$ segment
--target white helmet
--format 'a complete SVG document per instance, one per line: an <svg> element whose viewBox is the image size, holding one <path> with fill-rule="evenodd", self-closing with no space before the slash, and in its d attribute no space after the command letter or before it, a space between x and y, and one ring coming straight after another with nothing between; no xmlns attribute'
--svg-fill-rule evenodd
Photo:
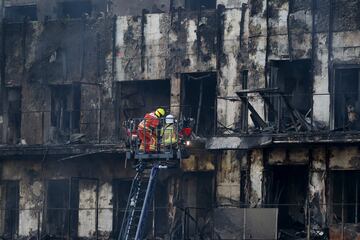
<svg viewBox="0 0 360 240"><path fill-rule="evenodd" d="M175 120L174 116L170 114L171 115L167 115L165 119L166 124L173 124Z"/></svg>

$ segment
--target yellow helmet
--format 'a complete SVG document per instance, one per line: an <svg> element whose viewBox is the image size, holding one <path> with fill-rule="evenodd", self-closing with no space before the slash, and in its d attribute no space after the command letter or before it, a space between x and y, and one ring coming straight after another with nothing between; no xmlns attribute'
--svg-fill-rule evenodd
<svg viewBox="0 0 360 240"><path fill-rule="evenodd" d="M159 108L155 111L155 115L159 118L163 117L164 115L165 117L166 112L163 108Z"/></svg>

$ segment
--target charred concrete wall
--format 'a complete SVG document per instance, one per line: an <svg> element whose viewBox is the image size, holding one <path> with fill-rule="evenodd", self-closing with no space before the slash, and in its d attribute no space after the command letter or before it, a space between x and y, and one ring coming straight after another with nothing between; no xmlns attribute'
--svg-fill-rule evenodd
<svg viewBox="0 0 360 240"><path fill-rule="evenodd" d="M107 13L109 5L107 1L92 0L76 1L64 0L47 1L23 0L5 0L3 5L6 16L6 11L14 11L10 8L19 7L23 7L34 6L34 11L36 15L36 20L43 21L59 19L80 18L87 16L88 17L95 17L103 16ZM18 22L22 22L21 15L26 16L27 17L29 13L25 11L20 11L16 14L16 18L10 20Z"/></svg>
<svg viewBox="0 0 360 240"><path fill-rule="evenodd" d="M2 57L3 61L1 75L4 99L9 88L21 88L21 138L28 144L64 143L61 132L52 125L52 89L80 86L80 109L69 108L73 111L80 111L79 130L71 133L84 133L92 143L115 143L119 124L116 109L116 83L158 80L170 82L169 98L171 112L180 116L182 73L217 72L217 84L216 119L219 134L224 135L236 133L240 126L242 104L236 101L232 102L223 98L235 96L235 87L244 84L244 71L248 72L247 89L267 88L271 77L270 62L281 60L290 61L310 59L312 76L311 83L314 120L330 130L333 126L333 110L331 96L335 66L346 64L358 65L360 52L359 1L292 1L272 0L226 1L217 1L218 9L200 9L196 11L185 11L183 1L146 1L143 7L139 7L140 1L115 1L106 5L95 2L97 11L105 11L120 16L113 19L101 14L78 20L63 19L62 21L24 22L20 24L5 24L1 26ZM338 169L359 169L357 147L307 148L309 147L271 149L267 152L259 149L247 154L229 150L217 154L215 165L211 159L205 167L193 168L194 162L187 166L190 171L203 170L216 170L216 200L219 205L238 205L245 190L247 201L251 206L261 206L267 196L263 189L267 179L264 172L268 166L285 165L309 165L309 196L323 222L326 214L326 171ZM38 162L32 164L8 160L4 162L3 179L21 179L20 195L25 197L19 203L24 208L39 207L38 203L45 186L42 180L46 177L97 176L102 179L109 174L83 171L74 172L77 168L64 167L59 164L51 164L44 173L45 177L39 177L40 166ZM80 207L93 206L94 185L83 183L80 188ZM80 222L79 232L81 236L93 235L93 222L85 220L85 216L95 214L85 210L79 214ZM21 224L19 231L23 236L33 231L35 215L24 212L20 217ZM109 196L112 191L109 179L104 179L100 185L100 204L106 208L110 207ZM56 1L49 7L39 0L39 19L56 15ZM103 209L98 223L105 235L109 230L111 211ZM258 94L251 94L251 102L262 117L266 118L266 107ZM4 104L2 115L2 143L8 143L8 111ZM246 184L242 185L242 167L246 167ZM119 163L100 164L92 168L115 166ZM28 180L31 168L36 180ZM178 189L172 192L175 196Z"/></svg>
<svg viewBox="0 0 360 240"><path fill-rule="evenodd" d="M331 76L334 72L334 66L341 64L358 64L358 28L357 24L358 20L355 9L351 15L340 14L349 7L357 5L356 1L344 2L346 1L319 1L312 4L309 0L301 2L293 1L290 7L288 1L250 1L250 18L249 57L250 61L249 68L249 83L250 87L265 87L269 82L269 60L284 60L311 59L313 71L313 86L314 118L329 128L332 120L330 115L332 106L330 99L332 77ZM260 113L264 113L264 107L260 100L254 103Z"/></svg>
<svg viewBox="0 0 360 240"><path fill-rule="evenodd" d="M248 19L248 7L242 4L242 8L226 9L220 7L217 11L206 10L197 12L189 12L181 10L175 11L169 14L165 13L159 14L147 14L140 17L125 16L117 18L116 57L116 81L123 81L166 79L171 79L171 111L178 116L180 108L181 84L180 73L214 72L218 72L217 97L235 96L234 87L242 83L240 78L242 70L246 69L247 57ZM220 171L218 177L218 198L221 205L229 202L238 202L240 197L239 162L235 156L237 152L228 152L218 159ZM241 104L218 99L217 104L217 120L221 126L232 126L229 128L237 128Z"/></svg>
<svg viewBox="0 0 360 240"><path fill-rule="evenodd" d="M322 146L306 147L292 147L289 146L280 148L271 148L263 150L253 150L249 156L249 170L247 195L247 199L249 206L256 206L274 203L269 200L276 189L269 179L269 174L272 175L277 167L294 166L299 170L303 168L304 174L308 174L308 179L302 182L307 189L303 197L310 203L311 226L325 227L332 223L334 204L336 201L330 193L337 195L332 192L334 182L330 182L330 175L335 172L343 171L354 172L359 170L358 161L358 146L352 146L326 147ZM340 177L331 181L341 181Z"/></svg>
<svg viewBox="0 0 360 240"><path fill-rule="evenodd" d="M182 72L207 71L218 71L218 79L217 121L223 126L236 126L239 122L240 104L220 99L224 97L234 96L234 87L242 84L242 71L247 69L249 74L248 89L265 88L269 83L270 74L269 67L270 61L279 60L290 60L311 59L313 72L313 87L314 119L327 128L331 127L330 81L328 73L333 73L333 64L346 63L357 63L357 29L354 25L357 20L355 16L349 16L346 21L337 18L338 14L331 4L327 2L319 2L313 5L308 1L303 2L273 1L249 1L247 5L238 5L233 9L226 8L232 3L225 3L225 8L218 8L216 14L210 10L196 13L180 12L144 15L140 17L118 17L117 46L117 80L162 79L172 79L172 105L178 105L180 88L177 74ZM265 118L266 109L260 97L254 93L252 103L257 111ZM217 24L217 31L202 31L202 27ZM327 54L330 49L337 57L332 60ZM336 6L343 4L348 5L356 4L352 2L338 2ZM208 21L211 16L216 16L216 23ZM238 177L238 167L230 167ZM333 44L341 39L346 39L341 43ZM330 29L329 22L335 25ZM350 47L353 52L345 51ZM222 177L217 184L221 185ZM224 157L219 159L225 163ZM148 32L149 28L156 31ZM237 163L236 158L231 158Z"/></svg>
<svg viewBox="0 0 360 240"><path fill-rule="evenodd" d="M223 126L231 126L235 129L239 126L241 105L236 102L230 102L221 98L235 95L233 88L242 84L242 71L248 70L249 77L248 88L259 88L267 86L269 78L269 62L275 60L287 60L312 59L314 119L330 129L332 122L332 105L330 99L332 75L334 66L341 64L358 64L358 52L356 15L341 19L342 7L331 11L332 17L329 17L330 5L322 2L316 6L306 2L289 5L287 1L255 1L248 4L236 5L229 2L216 10L204 10L197 12L179 10L168 13L146 14L139 16L122 16L117 18L114 24L110 18L59 22L26 22L22 24L5 25L3 30L4 53L7 57L3 77L7 87L22 87L23 107L23 122L31 121L31 117L42 124L35 129L50 128L48 112L50 107L49 95L40 96L32 101L27 100L35 97L36 90L26 93L31 84L43 94L49 94L47 86L63 84L80 83L82 91L82 108L89 110L81 114L81 128L84 132L111 137L115 123L102 127L95 131L89 129L103 120L112 118L113 112L98 114L99 118L89 119L98 108L109 109L114 99L111 79L119 81L171 79L172 105L179 105L180 87L178 74L198 72L218 72L218 83L217 120ZM51 137L48 133L40 131L33 133L23 125L22 130L23 135L30 135L28 142L41 143L48 142ZM265 106L256 93L252 103L261 115L265 116ZM41 111L45 112L37 115L24 112ZM356 3L347 2L343 8ZM3 123L7 124L5 115ZM235 8L225 8L231 5ZM112 36L115 42L113 47Z"/></svg>
<svg viewBox="0 0 360 240"><path fill-rule="evenodd" d="M79 107L75 107L69 104L67 110L72 112L83 110L80 114L80 132L87 134L91 139L100 141L100 131L104 141L110 141L114 136L114 120L115 116L112 104L112 84L111 65L112 53L111 49L112 23L109 19L42 23L38 22L25 22L21 24L5 24L2 30L3 48L3 55L6 59L2 69L3 73L2 81L5 85L4 92L6 93L8 88L18 87L22 90L21 123L21 138L30 144L56 143L56 134L51 123L51 109L52 89L56 89L56 86L66 86L70 88L75 85L79 85L81 90L81 103ZM4 112L5 124L7 117L7 108ZM107 118L108 124L99 124ZM6 135L3 140L6 142Z"/></svg>
<svg viewBox="0 0 360 240"><path fill-rule="evenodd" d="M196 6L200 11L200 4L199 7L195 0L172 0L150 1L139 0L133 1L122 0L120 1L111 1L89 0L76 1L70 0L57 0L50 3L43 0L38 1L32 0L4 0L3 8L20 7L35 6L35 9L37 20L42 21L59 19L72 18L74 13L76 14L76 18L81 18L82 15L87 15L93 17L104 15L115 16L113 15L122 16L141 16L143 12L150 13L168 13L173 10L178 9L196 10L192 6ZM224 0L216 1L214 0L210 7L215 9L217 5L223 5L229 8L240 8L243 3L247 3L247 1ZM71 7L78 10L68 12ZM17 21L21 21L21 18L19 14ZM66 6L64 10L64 2Z"/></svg>
<svg viewBox="0 0 360 240"><path fill-rule="evenodd" d="M50 157L44 157L22 160L9 159L1 161L1 181L18 181L19 187L19 206L16 211L18 225L14 225L15 238L46 236L68 237L69 235L89 239L114 239L121 226L122 218L135 170L131 167L126 167L123 157L98 157L90 156L74 160L64 159L54 159ZM159 175L155 197L155 211L149 216L149 225L154 219L156 223L156 236L163 238L167 236L179 234L178 226L182 219L184 209L190 209L192 216L200 226L206 226L211 219L210 211L213 205L213 172L201 173L189 173L163 171ZM5 185L1 184L1 193L6 193ZM145 171L144 181L148 178L149 171ZM195 231L195 223L189 223L190 227ZM172 212L173 204L176 204L177 211ZM4 220L0 220L0 225L4 226ZM1 214L8 210L2 209ZM2 205L4 199L0 197ZM71 228L71 232L66 232Z"/></svg>
<svg viewBox="0 0 360 240"><path fill-rule="evenodd" d="M70 163L68 162L46 161L44 162L36 160L30 161L18 161L8 160L2 162L2 170L1 177L5 180L19 180L20 186L19 225L18 233L19 237L26 236L37 235L38 227L43 226L42 221L46 222L49 219L44 219L43 210L45 206L47 193L46 187L49 180L64 179L67 181L74 179L79 179L79 203L77 232L79 237L90 237L95 236L96 224L98 225L98 233L101 238L109 237L112 230L113 201L112 186L113 179L128 179L132 177L134 173L131 168L125 169L123 161L113 160L95 160L90 164L88 159ZM60 210L58 211L66 211L66 209Z"/></svg>
<svg viewBox="0 0 360 240"><path fill-rule="evenodd" d="M141 17L119 17L117 21L118 28L117 33L117 80L137 80L170 79L172 74L183 72L206 72L215 71L216 61L215 62L216 50L215 45L216 31L212 26L216 25L215 21L216 15L215 11L207 12L203 12L201 16L195 13L179 11L172 14L148 14Z"/></svg>

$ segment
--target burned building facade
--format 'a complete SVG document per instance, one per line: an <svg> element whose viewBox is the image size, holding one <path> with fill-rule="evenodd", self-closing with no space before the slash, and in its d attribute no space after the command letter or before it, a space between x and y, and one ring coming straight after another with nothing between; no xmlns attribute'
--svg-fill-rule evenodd
<svg viewBox="0 0 360 240"><path fill-rule="evenodd" d="M141 116L161 105L177 117L190 117L196 120L195 132L198 144L191 149L191 156L181 161L181 170L162 172L153 205L149 216L148 237L160 239L266 239L306 237L311 240L317 235L329 234L330 239L359 239L360 197L359 103L360 83L360 2L356 0L318 0L306 1L288 0L233 0L203 1L187 0L135 1L65 0L3 0L1 7L1 102L0 106L1 210L0 233L5 238L117 238L134 170L125 159L123 120ZM266 231L255 231L257 225Z"/></svg>

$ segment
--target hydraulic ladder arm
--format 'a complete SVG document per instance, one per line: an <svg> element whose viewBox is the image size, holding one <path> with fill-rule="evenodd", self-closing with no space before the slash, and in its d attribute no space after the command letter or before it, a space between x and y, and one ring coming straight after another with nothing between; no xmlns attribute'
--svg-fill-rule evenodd
<svg viewBox="0 0 360 240"><path fill-rule="evenodd" d="M144 239L144 235L147 221L148 212L155 193L157 177L160 169L167 168L166 166L156 165L152 167L148 183L146 187L145 195L143 195L142 179L143 173L144 168L141 166L137 168L137 173L133 181L130 193L124 218L122 224L121 230L118 237L118 240L140 240ZM138 211L137 206L141 206L141 211Z"/></svg>
<svg viewBox="0 0 360 240"><path fill-rule="evenodd" d="M157 146L157 151L151 152L140 150L137 125L145 119L131 120L125 122L128 135L128 142L129 150L126 154L126 160L134 160L136 163L136 175L133 180L124 215L120 231L117 240L141 240L145 238L148 214L155 193L157 177L160 170L163 169L178 167L179 162L184 154L185 140L190 138L192 130L190 127L193 121L189 120L185 125L185 121L181 121L181 127L180 129L177 121L173 129L178 140L162 149L160 145ZM144 169L151 167L151 170L147 185L144 181ZM143 143L146 147L146 142Z"/></svg>

